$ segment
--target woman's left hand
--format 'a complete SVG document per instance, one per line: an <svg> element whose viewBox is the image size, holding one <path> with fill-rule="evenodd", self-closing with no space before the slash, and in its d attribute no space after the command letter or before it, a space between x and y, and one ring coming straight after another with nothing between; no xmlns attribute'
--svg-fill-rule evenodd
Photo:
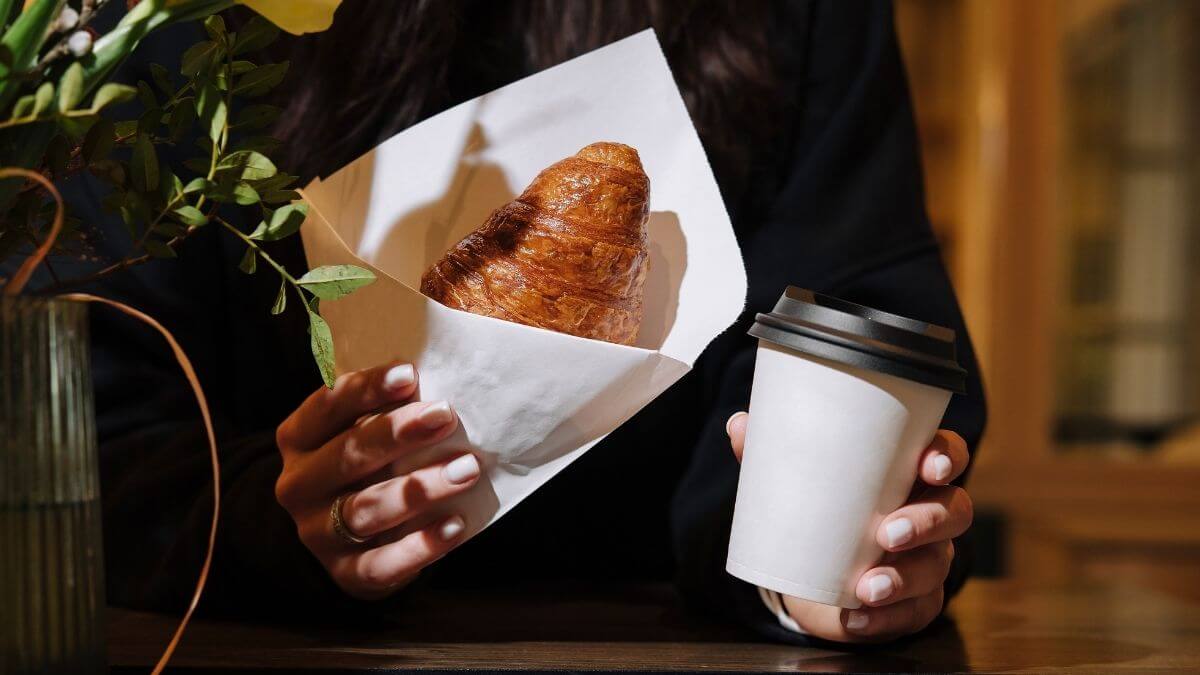
<svg viewBox="0 0 1200 675"><path fill-rule="evenodd" d="M876 533L876 539L885 552L879 564L862 575L857 584L857 595L863 604L860 609L848 610L783 595L786 610L804 632L823 639L845 642L871 642L889 640L921 630L940 614L944 603L943 588L954 554L953 538L966 531L973 520L972 502L966 490L948 484L961 474L968 465L969 454L965 441L955 433L944 429L938 431L933 441L919 458L918 485L907 503L884 518ZM749 415L737 412L726 424L734 453L740 462Z"/></svg>

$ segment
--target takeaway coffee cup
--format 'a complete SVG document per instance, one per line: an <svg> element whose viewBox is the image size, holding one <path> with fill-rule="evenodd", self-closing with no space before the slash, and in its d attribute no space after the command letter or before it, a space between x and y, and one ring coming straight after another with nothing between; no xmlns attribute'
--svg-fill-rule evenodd
<svg viewBox="0 0 1200 675"><path fill-rule="evenodd" d="M934 436L953 392L962 394L966 373L956 362L953 330L868 308L800 288L788 287L770 314L758 314L749 334L759 339L747 431L727 560L729 574L770 590L844 608L860 607L854 591L858 580L883 554L874 537L883 517L903 504L914 483L920 454Z"/></svg>

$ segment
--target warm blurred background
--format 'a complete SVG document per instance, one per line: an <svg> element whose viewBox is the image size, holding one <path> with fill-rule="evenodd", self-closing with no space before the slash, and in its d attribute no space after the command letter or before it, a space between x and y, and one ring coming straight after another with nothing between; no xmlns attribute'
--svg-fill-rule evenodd
<svg viewBox="0 0 1200 675"><path fill-rule="evenodd" d="M978 504L980 572L1039 582L1129 583L1167 590L1200 602L1200 270L1200 167L1197 150L1200 115L1200 2L1183 0L897 0L897 24L910 76L923 147L929 208L979 353L990 400L990 424L970 486Z"/></svg>

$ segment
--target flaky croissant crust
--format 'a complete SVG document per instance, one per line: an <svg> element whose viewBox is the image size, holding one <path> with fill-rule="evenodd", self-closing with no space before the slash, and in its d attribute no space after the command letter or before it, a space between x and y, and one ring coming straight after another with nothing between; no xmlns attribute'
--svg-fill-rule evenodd
<svg viewBox="0 0 1200 675"><path fill-rule="evenodd" d="M493 212L483 225L452 248L422 278L421 293L449 307L575 335L622 344L634 344L643 314L643 289L648 259L645 223L648 216L649 182L635 149L618 143L601 142L588 145L577 153L542 170L520 196Z"/></svg>

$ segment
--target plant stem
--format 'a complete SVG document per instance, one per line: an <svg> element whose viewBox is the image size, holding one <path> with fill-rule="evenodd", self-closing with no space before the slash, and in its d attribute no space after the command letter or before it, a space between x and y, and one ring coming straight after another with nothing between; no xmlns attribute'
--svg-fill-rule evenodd
<svg viewBox="0 0 1200 675"><path fill-rule="evenodd" d="M52 285L46 290L58 293L65 289L79 287L96 281L126 269L140 265L153 259L148 253L135 257L122 259L90 275ZM184 234L172 238L164 244L172 249L193 234L199 228L190 226Z"/></svg>
<svg viewBox="0 0 1200 675"><path fill-rule="evenodd" d="M183 195L181 191L179 194L172 198L147 227L138 240L134 245L134 251L143 247L147 239L156 227L166 215L167 213L171 211Z"/></svg>
<svg viewBox="0 0 1200 675"><path fill-rule="evenodd" d="M49 116L32 115L0 121L0 130L39 122L52 120L63 117L67 118L86 117L97 114L89 109L83 109L64 112L59 112Z"/></svg>
<svg viewBox="0 0 1200 675"><path fill-rule="evenodd" d="M246 243L248 247L252 248L256 253L259 256L278 272L286 281L299 288L297 280L291 275L286 270L283 266L276 262L258 246L257 242L220 217L215 217L213 219Z"/></svg>

